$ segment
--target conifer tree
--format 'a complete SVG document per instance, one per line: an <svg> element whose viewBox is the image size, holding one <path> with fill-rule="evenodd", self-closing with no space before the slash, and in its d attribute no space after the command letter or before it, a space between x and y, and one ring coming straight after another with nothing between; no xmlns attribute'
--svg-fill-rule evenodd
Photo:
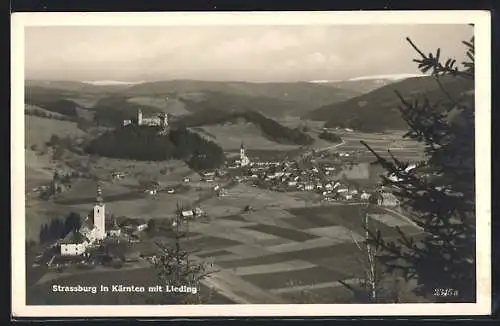
<svg viewBox="0 0 500 326"><path fill-rule="evenodd" d="M467 61L462 63L462 67L458 67L455 59L448 59L443 63L440 57L440 48L434 53L425 54L408 37L407 40L418 54L420 58L414 60L422 72L431 74L443 93L443 102L433 103L426 99L410 101L397 94L401 100L400 112L410 128L405 137L415 140L425 145L426 158L414 169L407 169L408 163L398 159L389 151L390 158L385 158L371 149L369 145L362 142L375 156L388 173L397 177L392 179L383 176L383 185L392 189L414 221L423 231L423 235L418 239L408 236L399 229L400 237L397 241L386 241L371 234L371 241L378 244L383 252L377 257L392 269L402 271L406 279L416 279L415 293L438 302L474 302L476 289L475 272L475 194L474 103L472 94L474 89L474 37L465 42ZM470 82L470 88L459 96L451 96L442 83L442 78L457 78Z"/></svg>

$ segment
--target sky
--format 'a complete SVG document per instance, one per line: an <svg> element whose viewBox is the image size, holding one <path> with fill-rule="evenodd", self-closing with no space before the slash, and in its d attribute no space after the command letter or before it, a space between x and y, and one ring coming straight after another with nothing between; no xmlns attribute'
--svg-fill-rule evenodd
<svg viewBox="0 0 500 326"><path fill-rule="evenodd" d="M185 26L147 27L90 26L72 27L27 27L25 31L25 79L91 81L108 80L132 82L183 79L262 82L279 81L344 80L363 76L418 73L417 66L412 60L418 56L404 38L409 37L425 52L434 52L440 47L442 57L455 57L459 63L464 57L464 47L460 41L470 39L473 32L470 25L327 25L303 26Z"/></svg>

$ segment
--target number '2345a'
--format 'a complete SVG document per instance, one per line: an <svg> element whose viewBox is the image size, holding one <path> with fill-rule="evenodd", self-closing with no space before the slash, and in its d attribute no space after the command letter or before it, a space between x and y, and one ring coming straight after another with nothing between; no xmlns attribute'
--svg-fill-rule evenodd
<svg viewBox="0 0 500 326"><path fill-rule="evenodd" d="M458 296L458 291L454 289L448 288L435 288L433 294L434 296L443 297L454 296Z"/></svg>

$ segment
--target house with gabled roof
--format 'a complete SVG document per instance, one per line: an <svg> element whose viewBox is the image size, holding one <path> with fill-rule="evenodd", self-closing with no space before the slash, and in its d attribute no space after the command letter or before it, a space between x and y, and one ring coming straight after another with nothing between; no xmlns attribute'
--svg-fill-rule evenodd
<svg viewBox="0 0 500 326"><path fill-rule="evenodd" d="M91 212L84 219L79 230L70 232L66 237L59 241L61 255L80 255L84 253L88 246L99 240L103 240L106 236L105 215L105 205L102 199L102 192L99 185L97 188L97 200Z"/></svg>
<svg viewBox="0 0 500 326"><path fill-rule="evenodd" d="M83 254L86 250L88 246L91 242L88 238L81 233L77 231L71 231L68 235L59 242L61 250L61 255L70 256L75 256Z"/></svg>

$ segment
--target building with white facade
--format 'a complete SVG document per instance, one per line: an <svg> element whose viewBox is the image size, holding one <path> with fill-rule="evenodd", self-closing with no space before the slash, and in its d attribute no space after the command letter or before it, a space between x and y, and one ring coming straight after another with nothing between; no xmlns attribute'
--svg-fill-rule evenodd
<svg viewBox="0 0 500 326"><path fill-rule="evenodd" d="M240 149L240 166L248 166L250 164L250 160L246 154L246 151L244 146L242 142Z"/></svg>
<svg viewBox="0 0 500 326"><path fill-rule="evenodd" d="M90 244L90 240L77 231L72 231L64 238L60 242L61 255L70 256L75 256L83 254L86 250L89 244Z"/></svg>
<svg viewBox="0 0 500 326"><path fill-rule="evenodd" d="M157 116L149 117L145 117L141 109L139 109L137 113L137 125L140 126L160 126L164 129L168 129L167 128L169 124L169 118L168 113L162 113Z"/></svg>
<svg viewBox="0 0 500 326"><path fill-rule="evenodd" d="M59 242L61 255L80 255L84 253L88 247L97 241L102 240L106 237L105 216L105 205L102 198L102 192L99 185L97 188L97 199L92 211L89 215L85 217L79 230L70 232L68 235Z"/></svg>

